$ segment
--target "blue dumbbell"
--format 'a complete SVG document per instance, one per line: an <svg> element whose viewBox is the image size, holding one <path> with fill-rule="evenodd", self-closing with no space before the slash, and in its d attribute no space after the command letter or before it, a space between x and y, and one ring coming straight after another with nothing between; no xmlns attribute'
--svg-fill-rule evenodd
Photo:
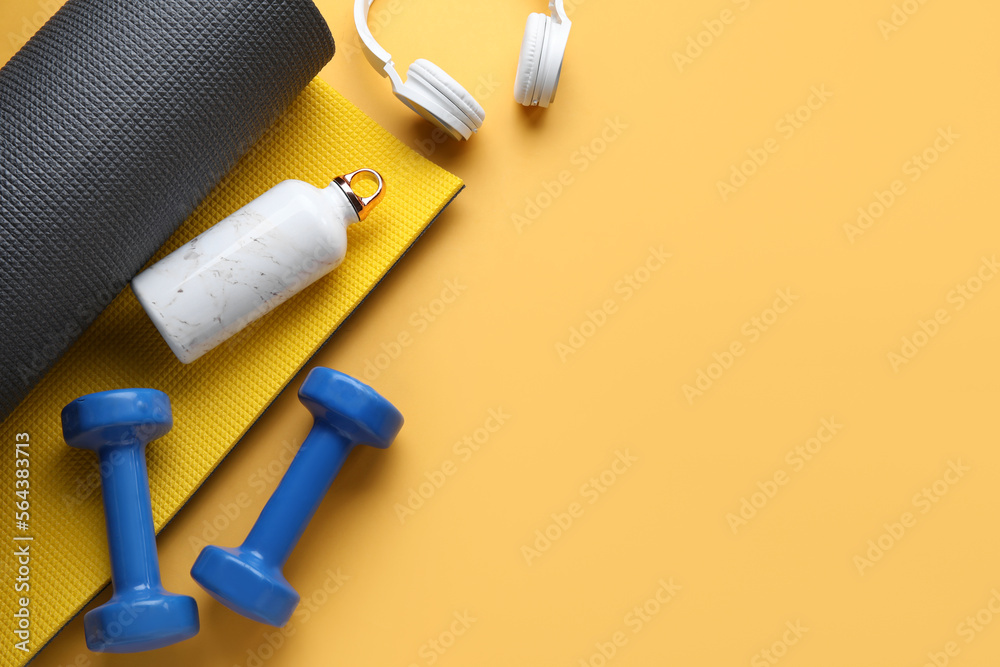
<svg viewBox="0 0 1000 667"><path fill-rule="evenodd" d="M220 603L249 618L280 627L287 623L301 598L283 576L282 568L351 450L360 443L384 449L389 446L402 426L403 418L397 409L370 387L346 375L319 366L310 372L299 391L300 400L314 416L314 426L242 545L237 548L205 547L192 567L191 576Z"/></svg>
<svg viewBox="0 0 1000 667"><path fill-rule="evenodd" d="M129 653L155 649L187 639L199 633L198 607L192 597L165 592L160 577L145 456L145 444L169 432L173 424L168 395L154 389L126 389L86 395L68 404L62 411L63 436L70 446L95 451L99 457L114 593L109 602L87 613L84 619L87 647L96 652Z"/></svg>

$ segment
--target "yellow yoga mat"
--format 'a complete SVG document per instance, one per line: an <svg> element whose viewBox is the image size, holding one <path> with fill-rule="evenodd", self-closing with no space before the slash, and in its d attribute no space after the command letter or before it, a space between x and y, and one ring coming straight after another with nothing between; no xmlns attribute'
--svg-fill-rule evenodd
<svg viewBox="0 0 1000 667"><path fill-rule="evenodd" d="M191 365L180 364L161 338L129 289L123 291L0 427L0 436L7 452L2 464L5 483L3 535L6 550L27 549L20 591L8 589L2 597L3 617L11 620L25 608L31 638L23 652L8 637L0 649L4 665L23 665L75 614L109 582L110 572L97 460L92 453L68 448L61 436L60 411L68 402L87 393L125 387L152 387L166 392L171 397L175 424L171 433L146 448L154 518L157 531L178 511L290 379L370 291L463 186L462 181L406 147L322 81L314 80L159 252L155 261L282 180L296 178L324 187L334 177L365 166L379 170L386 181L386 197L365 222L350 227L348 257L337 270ZM15 461L17 442L28 444L19 448L27 465ZM21 566L5 556L8 569ZM15 488L17 478L28 482ZM27 500L27 510L16 507Z"/></svg>

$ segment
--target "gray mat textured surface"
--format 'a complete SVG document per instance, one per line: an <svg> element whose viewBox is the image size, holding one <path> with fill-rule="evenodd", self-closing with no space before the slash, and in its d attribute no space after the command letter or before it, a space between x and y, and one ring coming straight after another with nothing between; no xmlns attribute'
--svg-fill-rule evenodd
<svg viewBox="0 0 1000 667"><path fill-rule="evenodd" d="M334 54L333 38L322 16L310 0L69 0L0 71L0 421L5 419L38 380L109 303Z"/></svg>

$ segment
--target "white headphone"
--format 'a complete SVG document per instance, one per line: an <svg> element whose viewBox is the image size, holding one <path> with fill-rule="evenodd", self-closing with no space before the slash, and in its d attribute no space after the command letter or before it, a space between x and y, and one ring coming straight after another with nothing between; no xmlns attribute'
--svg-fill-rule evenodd
<svg viewBox="0 0 1000 667"><path fill-rule="evenodd" d="M379 73L391 80L393 92L408 107L456 139L467 139L482 126L486 112L467 91L442 69L425 59L419 59L409 66L405 83L396 71L391 55L377 43L368 26L368 14L374 0L355 0L355 22L366 58ZM525 106L548 106L554 99L560 76L564 54L572 23L566 14L563 0L549 0L550 15L534 13L528 17L518 63L514 91L516 101Z"/></svg>

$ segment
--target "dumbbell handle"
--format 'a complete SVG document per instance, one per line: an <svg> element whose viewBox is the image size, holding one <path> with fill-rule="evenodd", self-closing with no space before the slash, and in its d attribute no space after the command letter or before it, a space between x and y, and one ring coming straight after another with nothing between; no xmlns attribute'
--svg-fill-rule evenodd
<svg viewBox="0 0 1000 667"><path fill-rule="evenodd" d="M115 595L129 589L140 590L161 588L161 582L158 564L144 445L137 441L132 445L118 445L101 448L98 453L102 475L102 493L106 522Z"/></svg>
<svg viewBox="0 0 1000 667"><path fill-rule="evenodd" d="M326 424L317 421L297 453L275 491L266 504L243 544L242 549L257 553L268 564L279 567L284 565L355 444Z"/></svg>

